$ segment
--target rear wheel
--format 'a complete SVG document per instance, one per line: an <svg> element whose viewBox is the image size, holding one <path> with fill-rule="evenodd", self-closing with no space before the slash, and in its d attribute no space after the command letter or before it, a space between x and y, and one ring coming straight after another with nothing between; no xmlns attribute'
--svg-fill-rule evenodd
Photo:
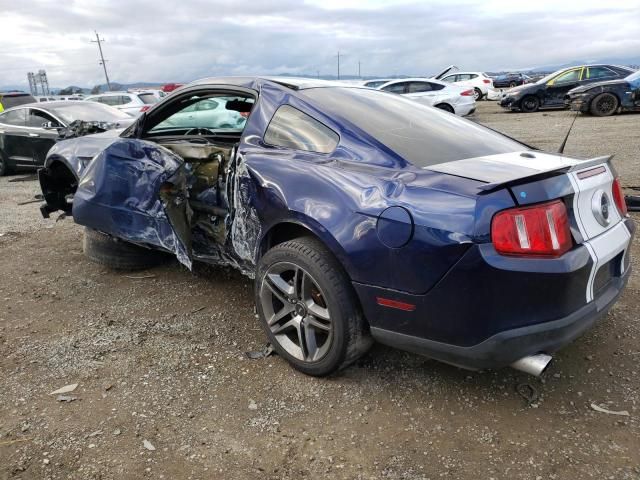
<svg viewBox="0 0 640 480"><path fill-rule="evenodd" d="M509 87L512 88L516 87L517 85L517 83L513 81L509 83Z"/></svg>
<svg viewBox="0 0 640 480"><path fill-rule="evenodd" d="M529 95L523 98L520 103L520 107L523 113L530 113L535 112L539 109L540 103L539 99L535 96Z"/></svg>
<svg viewBox="0 0 640 480"><path fill-rule="evenodd" d="M483 93L482 92L479 88L475 87L474 90L474 98L476 101L480 101L483 97Z"/></svg>
<svg viewBox="0 0 640 480"><path fill-rule="evenodd" d="M88 258L94 262L108 267L113 269L124 270L140 270L156 266L168 260L170 256L162 252L146 248L124 241L89 228L85 228L83 243L83 251Z"/></svg>
<svg viewBox="0 0 640 480"><path fill-rule="evenodd" d="M436 105L435 107L446 111L450 113L455 113L453 107L452 108L449 104L443 103Z"/></svg>
<svg viewBox="0 0 640 480"><path fill-rule="evenodd" d="M303 373L315 376L325 376L350 365L368 350L372 341L352 286L348 278L334 257L318 240L308 237L302 237L278 245L267 252L259 262L255 284L255 299L262 325L275 350L295 368Z"/></svg>
<svg viewBox="0 0 640 480"><path fill-rule="evenodd" d="M617 110L619 105L619 101L617 97L610 93L606 92L598 95L591 101L590 107L590 111L593 115L598 116L609 116L614 114Z"/></svg>

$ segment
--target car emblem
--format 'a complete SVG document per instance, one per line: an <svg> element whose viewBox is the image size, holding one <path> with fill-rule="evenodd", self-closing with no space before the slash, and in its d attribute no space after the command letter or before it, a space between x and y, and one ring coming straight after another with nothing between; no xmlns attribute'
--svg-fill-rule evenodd
<svg viewBox="0 0 640 480"><path fill-rule="evenodd" d="M592 199L592 211L595 217L599 224L605 227L609 225L610 221L610 205L611 205L609 197L606 192L602 190L597 190Z"/></svg>

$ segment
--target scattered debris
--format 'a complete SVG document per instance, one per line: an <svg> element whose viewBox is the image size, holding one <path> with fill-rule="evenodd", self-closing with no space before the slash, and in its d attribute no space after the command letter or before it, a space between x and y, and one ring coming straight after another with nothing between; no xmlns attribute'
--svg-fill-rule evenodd
<svg viewBox="0 0 640 480"><path fill-rule="evenodd" d="M250 359L260 359L265 358L273 354L274 352L273 346L269 343L267 343L263 348L262 350L252 351L250 351L246 352L246 356Z"/></svg>
<svg viewBox="0 0 640 480"><path fill-rule="evenodd" d="M0 442L0 446L4 446L11 445L17 443L23 442L31 440L30 438L22 438L14 440Z"/></svg>
<svg viewBox="0 0 640 480"><path fill-rule="evenodd" d="M105 392L106 391L108 391L112 389L114 385L113 384L109 384L104 387Z"/></svg>
<svg viewBox="0 0 640 480"><path fill-rule="evenodd" d="M44 199L42 195L43 194L38 194L36 195L35 195L34 199L29 200L21 202L18 202L17 205L20 206L35 203L42 202Z"/></svg>
<svg viewBox="0 0 640 480"><path fill-rule="evenodd" d="M115 436L117 436L121 434L121 430L120 429L116 429L111 433Z"/></svg>
<svg viewBox="0 0 640 480"><path fill-rule="evenodd" d="M143 442L143 444L144 448L150 451L155 451L156 449L152 443L145 439Z"/></svg>
<svg viewBox="0 0 640 480"><path fill-rule="evenodd" d="M60 221L65 219L67 216L67 214L63 212L59 215L58 216L55 221L56 223Z"/></svg>
<svg viewBox="0 0 640 480"><path fill-rule="evenodd" d="M78 386L77 382L76 384L70 384L63 387L50 393L50 395L55 395L69 393L74 391Z"/></svg>
<svg viewBox="0 0 640 480"><path fill-rule="evenodd" d="M258 409L258 405L257 404L254 400L250 399L249 401L249 405L248 406L249 410L253 410L254 411Z"/></svg>
<svg viewBox="0 0 640 480"><path fill-rule="evenodd" d="M132 279L136 279L136 280L140 279L144 279L155 278L156 276L152 274L147 275L137 276L125 275L126 278Z"/></svg>
<svg viewBox="0 0 640 480"><path fill-rule="evenodd" d="M78 399L79 398L75 396L59 395L56 398L57 401L66 402L72 402Z"/></svg>
<svg viewBox="0 0 640 480"><path fill-rule="evenodd" d="M530 406L535 403L536 403L539 397L538 393L536 389L533 385L527 383L523 383L516 386L516 392L521 396L527 401L527 405Z"/></svg>
<svg viewBox="0 0 640 480"><path fill-rule="evenodd" d="M31 174L33 175L29 175L20 177L16 177L8 180L9 183L19 182L34 181L38 179L37 174Z"/></svg>
<svg viewBox="0 0 640 480"><path fill-rule="evenodd" d="M591 408L596 411L607 414L614 415L624 416L628 416L630 415L628 411L624 410L620 411L614 411L601 407L594 403L591 403Z"/></svg>
<svg viewBox="0 0 640 480"><path fill-rule="evenodd" d="M194 314L204 310L204 309L208 307L204 306L199 308L198 308L190 312L190 314Z"/></svg>

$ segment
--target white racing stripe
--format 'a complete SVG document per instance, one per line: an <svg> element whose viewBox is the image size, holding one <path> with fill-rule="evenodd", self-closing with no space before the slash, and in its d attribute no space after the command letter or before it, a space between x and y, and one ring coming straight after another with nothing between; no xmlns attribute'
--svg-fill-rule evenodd
<svg viewBox="0 0 640 480"><path fill-rule="evenodd" d="M619 222L617 225L600 235L583 244L588 248L594 260L594 265L590 276L586 294L587 302L594 300L594 282L597 272L601 267L614 258L620 253L627 250L631 239L631 235L623 222ZM623 273L624 265L624 257L621 261L620 271Z"/></svg>
<svg viewBox="0 0 640 480"><path fill-rule="evenodd" d="M586 302L594 301L594 284L597 272L604 265L622 252L626 252L629 246L631 235L622 220L613 200L612 187L613 175L607 162L602 164L607 170L601 174L582 179L578 177L580 171L574 171L567 174L575 193L573 199L573 211L577 226L583 239L583 244L588 250L593 262L586 290ZM605 226L598 223L594 214L592 204L594 195L600 191L604 191L609 195L610 203L609 213L610 223ZM620 272L624 267L624 259L623 257ZM593 165L586 169L592 169Z"/></svg>

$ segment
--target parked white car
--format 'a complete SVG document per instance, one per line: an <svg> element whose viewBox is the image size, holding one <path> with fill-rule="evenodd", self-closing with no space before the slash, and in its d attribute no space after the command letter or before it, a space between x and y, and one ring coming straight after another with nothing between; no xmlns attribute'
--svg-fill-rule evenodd
<svg viewBox="0 0 640 480"><path fill-rule="evenodd" d="M103 94L91 95L84 100L97 102L114 107L128 114L133 117L137 117L143 112L149 109L154 104L158 102L159 98L153 92L139 92L135 93L123 92L108 92Z"/></svg>
<svg viewBox="0 0 640 480"><path fill-rule="evenodd" d="M386 83L392 80L393 79L372 79L363 82L362 85L366 87L376 89Z"/></svg>
<svg viewBox="0 0 640 480"><path fill-rule="evenodd" d="M473 88L466 88L455 85L448 84L431 78L411 78L407 79L393 80L382 85L377 89L389 92L403 95L422 104L439 108L460 116L465 116L473 113L476 109L476 105Z"/></svg>
<svg viewBox="0 0 640 480"><path fill-rule="evenodd" d="M480 100L488 94L489 89L493 87L493 80L483 72L457 72L453 73L450 73L438 79L444 82L462 86L474 88L474 96L476 101Z"/></svg>

